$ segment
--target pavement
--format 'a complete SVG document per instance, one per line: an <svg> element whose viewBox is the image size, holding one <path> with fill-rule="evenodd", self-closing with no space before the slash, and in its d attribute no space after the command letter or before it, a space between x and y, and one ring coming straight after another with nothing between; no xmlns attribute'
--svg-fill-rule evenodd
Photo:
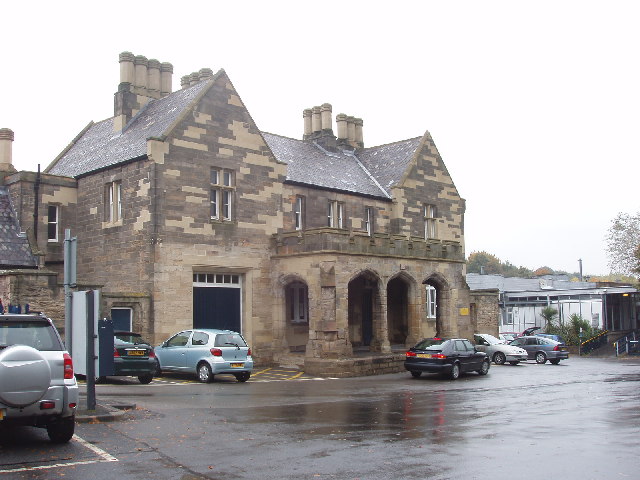
<svg viewBox="0 0 640 480"><path fill-rule="evenodd" d="M79 404L76 413L76 423L94 423L118 421L128 419L136 408L136 404L127 404L119 403L109 404L96 402L95 409L88 408L86 395L80 393Z"/></svg>

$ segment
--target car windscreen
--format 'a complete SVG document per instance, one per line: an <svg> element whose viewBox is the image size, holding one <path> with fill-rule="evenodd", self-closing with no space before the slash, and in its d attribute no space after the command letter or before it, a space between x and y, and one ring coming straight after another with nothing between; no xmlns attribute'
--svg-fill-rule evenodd
<svg viewBox="0 0 640 480"><path fill-rule="evenodd" d="M493 345L502 344L503 342L492 335L486 334L481 338L483 338L491 345Z"/></svg>
<svg viewBox="0 0 640 480"><path fill-rule="evenodd" d="M414 348L420 350L438 350L438 351L442 350L443 346L448 340L444 339L434 338L428 338L430 339L425 339L419 342Z"/></svg>
<svg viewBox="0 0 640 480"><path fill-rule="evenodd" d="M215 346L218 347L230 346L241 347L246 347L247 345L243 338L238 334L218 334L215 339Z"/></svg>
<svg viewBox="0 0 640 480"><path fill-rule="evenodd" d="M17 344L26 345L42 351L61 351L64 349L52 326L48 322L42 321L6 321L0 321L0 347L4 347Z"/></svg>
<svg viewBox="0 0 640 480"><path fill-rule="evenodd" d="M120 342L134 344L149 344L140 336L142 335L129 332L115 332L114 335L115 339L119 340Z"/></svg>

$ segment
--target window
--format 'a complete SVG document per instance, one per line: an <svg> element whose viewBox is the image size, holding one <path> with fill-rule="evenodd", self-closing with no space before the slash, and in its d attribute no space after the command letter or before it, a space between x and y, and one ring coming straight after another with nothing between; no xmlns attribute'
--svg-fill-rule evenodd
<svg viewBox="0 0 640 480"><path fill-rule="evenodd" d="M436 207L428 204L423 206L424 228L424 239L436 239L436 220L437 216Z"/></svg>
<svg viewBox="0 0 640 480"><path fill-rule="evenodd" d="M437 305L436 298L436 288L430 285L426 285L426 314L427 318L436 318Z"/></svg>
<svg viewBox="0 0 640 480"><path fill-rule="evenodd" d="M365 207L365 229L367 233L369 236L373 235L373 208L371 207Z"/></svg>
<svg viewBox="0 0 640 480"><path fill-rule="evenodd" d="M203 332L197 332L197 331L193 333L193 334L191 342L192 345L207 345L207 344L209 340L209 335Z"/></svg>
<svg viewBox="0 0 640 480"><path fill-rule="evenodd" d="M294 282L288 286L286 291L287 311L287 318L290 323L297 324L308 323L308 304L307 300L308 296L307 286L301 282Z"/></svg>
<svg viewBox="0 0 640 480"><path fill-rule="evenodd" d="M232 220L232 204L234 192L234 176L232 171L221 169L211 169L211 186L212 184L210 199L210 216L212 220L219 220L228 221Z"/></svg>
<svg viewBox="0 0 640 480"><path fill-rule="evenodd" d="M511 325L514 323L513 314L513 307L506 307L503 311L503 325Z"/></svg>
<svg viewBox="0 0 640 480"><path fill-rule="evenodd" d="M107 207L106 216L106 220L113 223L121 220L122 216L121 193L121 182L113 182L106 185L106 201Z"/></svg>
<svg viewBox="0 0 640 480"><path fill-rule="evenodd" d="M47 238L48 242L58 242L59 207L55 205L49 205L48 208L47 231Z"/></svg>
<svg viewBox="0 0 640 480"><path fill-rule="evenodd" d="M327 212L328 219L328 226L332 228L343 228L344 222L344 203L335 201L329 201L328 206L328 214Z"/></svg>
<svg viewBox="0 0 640 480"><path fill-rule="evenodd" d="M304 197L297 196L295 200L294 211L294 221L296 230L301 230L304 228L303 224L304 202Z"/></svg>

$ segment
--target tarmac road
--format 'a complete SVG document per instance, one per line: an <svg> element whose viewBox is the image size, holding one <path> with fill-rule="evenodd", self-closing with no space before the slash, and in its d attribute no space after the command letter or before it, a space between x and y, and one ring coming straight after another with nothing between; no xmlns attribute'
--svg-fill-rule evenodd
<svg viewBox="0 0 640 480"><path fill-rule="evenodd" d="M565 480L640 478L640 360L571 358L557 365L528 363L517 366L493 366L485 378L472 373L453 381L426 375L414 380L408 373L344 379L287 378L241 383L219 377L210 385L162 379L147 386L126 381L97 386L98 402L137 405L137 409L111 422L79 423L75 440L61 447L47 443L45 431L26 429L0 436L0 478L129 479L379 479L518 479L561 478Z"/></svg>

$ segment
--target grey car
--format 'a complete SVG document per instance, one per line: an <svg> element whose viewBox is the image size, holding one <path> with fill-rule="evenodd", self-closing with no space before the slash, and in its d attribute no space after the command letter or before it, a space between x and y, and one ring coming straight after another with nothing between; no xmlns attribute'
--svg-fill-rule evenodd
<svg viewBox="0 0 640 480"><path fill-rule="evenodd" d="M474 340L477 350L485 352L494 363L498 365L501 365L507 362L512 365L516 365L519 363L528 359L528 352L522 348L510 345L507 345L497 338L489 334L474 334Z"/></svg>
<svg viewBox="0 0 640 480"><path fill-rule="evenodd" d="M527 351L529 359L535 359L536 363L543 364L548 360L553 364L558 364L561 360L569 358L568 350L565 344L557 342L551 339L539 336L524 336L516 339L510 343L510 345L522 348Z"/></svg>
<svg viewBox="0 0 640 480"><path fill-rule="evenodd" d="M72 360L51 320L41 314L10 314L0 316L0 428L9 428L13 426L31 426L45 428L51 441L55 443L67 442L73 437L75 426L75 414L78 403L78 387L75 379Z"/></svg>
<svg viewBox="0 0 640 480"><path fill-rule="evenodd" d="M174 372L194 373L200 382L205 383L212 382L216 374L233 374L240 383L249 380L253 367L252 351L240 333L228 330L206 329L193 329L179 332L154 349L158 364L158 374L165 371Z"/></svg>

